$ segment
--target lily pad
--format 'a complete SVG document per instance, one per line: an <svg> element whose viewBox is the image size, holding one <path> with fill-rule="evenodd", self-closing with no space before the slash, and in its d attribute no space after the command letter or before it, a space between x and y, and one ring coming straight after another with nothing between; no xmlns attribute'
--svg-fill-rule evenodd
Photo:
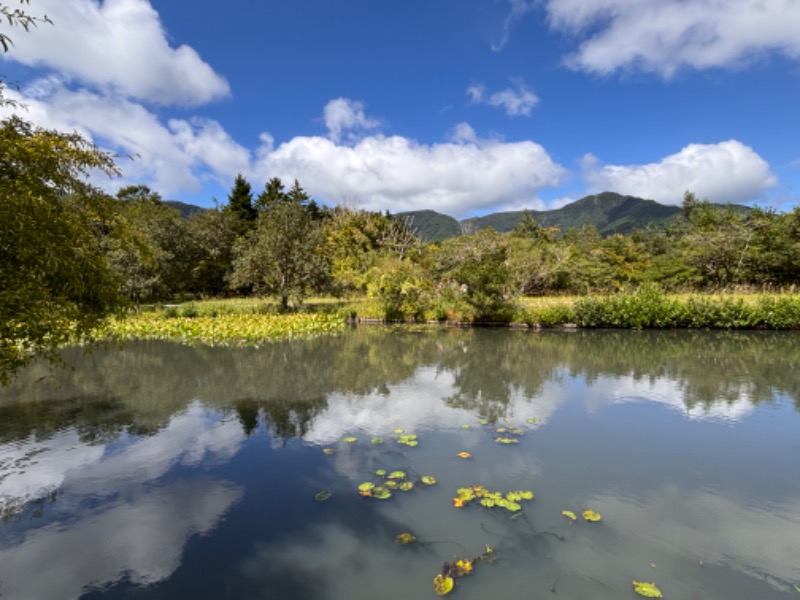
<svg viewBox="0 0 800 600"><path fill-rule="evenodd" d="M331 448L323 448L322 452L326 455L333 455L335 452L335 450Z"/></svg>
<svg viewBox="0 0 800 600"><path fill-rule="evenodd" d="M457 453L457 456L464 459L468 459L472 457L472 455L468 452L464 451Z"/></svg>
<svg viewBox="0 0 800 600"><path fill-rule="evenodd" d="M600 514L592 510L585 510L582 514L583 518L587 521L592 522L598 522L603 518Z"/></svg>
<svg viewBox="0 0 800 600"><path fill-rule="evenodd" d="M519 440L514 438L504 437L499 437L494 439L496 442L502 444L518 444Z"/></svg>
<svg viewBox="0 0 800 600"><path fill-rule="evenodd" d="M461 424L461 428L464 429L470 429L471 427L470 425L465 423L466 424Z"/></svg>
<svg viewBox="0 0 800 600"><path fill-rule="evenodd" d="M421 477L421 482L426 485L434 485L437 483L437 479L433 476L427 475Z"/></svg>
<svg viewBox="0 0 800 600"><path fill-rule="evenodd" d="M662 598L663 596L660 590L656 587L654 583L642 582L634 580L632 583L634 590L638 595L650 598Z"/></svg>
<svg viewBox="0 0 800 600"><path fill-rule="evenodd" d="M321 490L315 494L314 499L319 502L328 501L332 496L332 492L329 490Z"/></svg>
<svg viewBox="0 0 800 600"><path fill-rule="evenodd" d="M577 516L576 515L573 511L567 510L562 510L562 515L568 518L573 521L577 520Z"/></svg>
<svg viewBox="0 0 800 600"><path fill-rule="evenodd" d="M389 499L392 495L391 490L384 486L377 486L372 491L372 497L380 500L384 500Z"/></svg>
<svg viewBox="0 0 800 600"><path fill-rule="evenodd" d="M344 437L342 441L346 443L353 443L357 441L357 438L352 436Z"/></svg>
<svg viewBox="0 0 800 600"><path fill-rule="evenodd" d="M527 423L532 424L539 422L540 419L535 417L534 417L526 420Z"/></svg>
<svg viewBox="0 0 800 600"><path fill-rule="evenodd" d="M397 428L393 430L393 433L399 435L404 433L406 431L402 428Z"/></svg>
<svg viewBox="0 0 800 600"><path fill-rule="evenodd" d="M388 478L392 480L403 480L407 477L405 472L401 470L391 472L388 476Z"/></svg>
<svg viewBox="0 0 800 600"><path fill-rule="evenodd" d="M402 491L411 491L414 487L414 486L413 482L408 481L404 481L398 485L398 489Z"/></svg>
<svg viewBox="0 0 800 600"><path fill-rule="evenodd" d="M374 445L379 445L384 443L384 440L380 438L373 438L370 442Z"/></svg>
<svg viewBox="0 0 800 600"><path fill-rule="evenodd" d="M472 561L465 559L457 559L453 565L455 571L457 576L461 577L462 576L471 574L473 572L474 568Z"/></svg>
<svg viewBox="0 0 800 600"><path fill-rule="evenodd" d="M364 482L359 485L358 488L359 491L367 491L372 490L376 487L374 483L370 482Z"/></svg>
<svg viewBox="0 0 800 600"><path fill-rule="evenodd" d="M412 533L404 532L397 535L395 539L398 544L404 545L408 545L413 543L417 541L417 539Z"/></svg>
<svg viewBox="0 0 800 600"><path fill-rule="evenodd" d="M375 474L382 477L386 475L387 471L383 469L379 469L375 471Z"/></svg>
<svg viewBox="0 0 800 600"><path fill-rule="evenodd" d="M443 576L442 574L438 574L433 580L433 588L435 592L438 596L444 596L450 593L453 589L454 585L454 581L452 577L448 576Z"/></svg>
<svg viewBox="0 0 800 600"><path fill-rule="evenodd" d="M505 433L509 430L505 427L498 427L494 430L498 433Z"/></svg>

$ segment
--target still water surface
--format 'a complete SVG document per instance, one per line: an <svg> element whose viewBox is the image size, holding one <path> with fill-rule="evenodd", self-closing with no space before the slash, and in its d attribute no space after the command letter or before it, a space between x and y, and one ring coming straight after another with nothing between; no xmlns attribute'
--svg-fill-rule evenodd
<svg viewBox="0 0 800 600"><path fill-rule="evenodd" d="M362 327L335 337L271 345L260 349L195 348L152 342L63 354L71 368L52 372L40 365L27 369L0 396L0 596L11 599L132 598L296 599L323 600L436 598L430 583L445 562L477 556L491 545L494 559L459 580L452 598L635 599L630 580L654 581L667 598L746 600L797 597L800 572L800 336L792 333L622 332L540 332ZM481 484L494 491L531 490L536 494L517 516L503 509L451 506L458 488ZM378 480L375 470L405 470L412 480L431 474L439 481L381 501L357 495L359 483ZM497 427L522 429L518 444L496 444ZM397 427L418 435L418 447L397 444ZM401 532L413 532L421 543L402 547L393 540ZM600 524L579 519L584 508L603 514ZM566 508L580 515L574 524L561 514ZM333 492L329 501L314 500L320 490Z"/></svg>

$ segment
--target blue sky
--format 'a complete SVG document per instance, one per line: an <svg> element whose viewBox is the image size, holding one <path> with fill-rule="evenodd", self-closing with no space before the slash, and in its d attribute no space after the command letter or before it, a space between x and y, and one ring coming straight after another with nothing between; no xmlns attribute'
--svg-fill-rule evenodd
<svg viewBox="0 0 800 600"><path fill-rule="evenodd" d="M610 190L679 205L685 189L716 202L740 202L787 210L800 202L800 4L797 0L305 0L251 2L196 0L190 4L173 0L32 0L28 12L47 15L54 22L28 32L4 28L16 45L0 59L0 74L20 87L5 93L27 104L26 118L45 126L82 132L102 147L120 154L121 179L97 182L110 188L142 182L166 197L209 207L215 198L224 203L236 173L244 173L258 192L268 178L297 179L319 201L394 212L430 208L459 218L499 210L555 208L593 192Z"/></svg>

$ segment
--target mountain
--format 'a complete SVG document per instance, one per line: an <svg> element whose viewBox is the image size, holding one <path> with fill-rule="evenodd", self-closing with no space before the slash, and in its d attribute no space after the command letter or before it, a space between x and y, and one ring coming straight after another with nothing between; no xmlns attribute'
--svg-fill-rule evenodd
<svg viewBox="0 0 800 600"><path fill-rule="evenodd" d="M176 209L181 213L181 217L185 219L189 219L197 213L205 211L207 209L183 202L171 200L167 200L162 203Z"/></svg>
<svg viewBox="0 0 800 600"><path fill-rule="evenodd" d="M615 233L627 234L652 222L663 226L681 212L681 207L663 205L651 200L609 192L604 192L586 197L558 209L545 211L528 210L528 214L544 227L558 227L563 233L572 227L580 228L585 225L593 225L604 235ZM457 221L451 217L430 210L401 213L397 215L411 220L413 230L425 241L437 241L458 235L462 232L472 232L490 227L500 233L511 231L523 218L525 211L503 212Z"/></svg>
<svg viewBox="0 0 800 600"><path fill-rule="evenodd" d="M418 237L427 242L441 241L453 237L459 236L462 232L461 226L455 218L442 214L432 210L422 210L399 213L393 216L395 219L403 221Z"/></svg>

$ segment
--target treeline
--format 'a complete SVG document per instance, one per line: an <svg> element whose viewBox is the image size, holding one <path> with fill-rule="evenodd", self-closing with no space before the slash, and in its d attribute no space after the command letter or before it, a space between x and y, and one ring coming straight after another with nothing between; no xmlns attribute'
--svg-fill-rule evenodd
<svg viewBox="0 0 800 600"><path fill-rule="evenodd" d="M381 300L387 318L457 319L463 321L508 320L517 297L609 293L652 283L666 291L717 291L743 288L776 291L790 289L800 281L800 207L788 213L716 205L686 192L680 217L666 227L649 226L627 235L601 236L593 225L566 231L542 227L528 214L512 232L500 234L489 229L426 245L414 235L413 222L396 219L390 215L341 206L334 208L319 206L296 181L288 191L280 179L273 178L256 194L241 174L236 180L225 205L184 220L155 193L140 185L120 190L116 198L118 214L132 227L132 242L124 246L107 244L109 261L122 284L126 296L140 304L181 298L255 295L277 297L283 310L297 309L309 295L367 295Z"/></svg>

